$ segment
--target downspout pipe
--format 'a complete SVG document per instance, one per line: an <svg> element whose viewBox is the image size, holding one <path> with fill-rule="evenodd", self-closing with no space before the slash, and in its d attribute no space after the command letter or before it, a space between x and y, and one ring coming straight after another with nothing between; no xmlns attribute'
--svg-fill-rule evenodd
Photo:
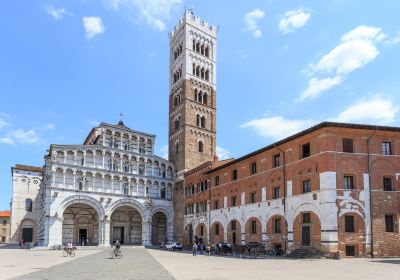
<svg viewBox="0 0 400 280"><path fill-rule="evenodd" d="M379 129L378 125L377 127L376 125L376 130L371 134L367 140L367 144L368 162L368 172L369 190L369 194L370 214L370 231L371 229L370 236L370 244L371 248L370 250L371 258L374 258L373 231L373 219L372 214L373 216L372 205L372 178L371 159L370 142L374 136L375 136Z"/></svg>

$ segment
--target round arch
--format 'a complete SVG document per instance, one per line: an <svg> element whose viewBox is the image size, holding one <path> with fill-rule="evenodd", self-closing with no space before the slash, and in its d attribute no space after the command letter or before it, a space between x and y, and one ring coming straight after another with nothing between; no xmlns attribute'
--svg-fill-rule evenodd
<svg viewBox="0 0 400 280"><path fill-rule="evenodd" d="M100 202L93 198L89 196L83 195L77 195L66 198L59 207L57 212L54 214L61 216L62 216L65 210L65 209L74 204L80 203L81 204L85 204L90 206L94 208L98 214L99 220L103 220L105 217L105 212L103 207L100 203Z"/></svg>

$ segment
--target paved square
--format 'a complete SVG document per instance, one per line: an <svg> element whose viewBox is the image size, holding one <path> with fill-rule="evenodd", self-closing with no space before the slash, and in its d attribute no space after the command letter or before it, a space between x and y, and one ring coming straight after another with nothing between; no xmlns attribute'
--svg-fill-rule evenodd
<svg viewBox="0 0 400 280"><path fill-rule="evenodd" d="M279 258L257 259L237 259L229 257L221 257L200 255L194 258L190 252L174 252L146 249L142 247L123 247L123 260L110 259L111 249L78 250L75 258L63 258L61 251L35 251L12 249L0 249L0 271L1 279L35 280L84 279L93 279L97 280L108 279L123 279L127 280L134 279L174 279L178 280L219 279L241 280L246 279L294 279L298 280L307 279L329 280L338 279L344 280L351 279L396 279L400 279L400 259L367 259L319 260L296 260Z"/></svg>

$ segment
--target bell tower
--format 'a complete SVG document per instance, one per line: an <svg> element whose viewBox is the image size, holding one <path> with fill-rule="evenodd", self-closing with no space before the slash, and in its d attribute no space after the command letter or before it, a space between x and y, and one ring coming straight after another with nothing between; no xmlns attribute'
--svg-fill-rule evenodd
<svg viewBox="0 0 400 280"><path fill-rule="evenodd" d="M183 173L207 161L213 161L216 150L216 66L217 28L199 17L194 15L193 11L187 9L181 19L170 34L169 101L169 160L174 163L177 174L177 181L183 180Z"/></svg>

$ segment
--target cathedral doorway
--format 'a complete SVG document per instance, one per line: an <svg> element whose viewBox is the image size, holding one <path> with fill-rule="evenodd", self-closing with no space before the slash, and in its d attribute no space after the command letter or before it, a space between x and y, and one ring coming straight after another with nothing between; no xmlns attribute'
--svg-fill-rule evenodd
<svg viewBox="0 0 400 280"><path fill-rule="evenodd" d="M76 203L71 205L65 209L63 214L62 235L62 240L63 244L70 242L73 244L82 246L93 245L99 245L99 220L97 211L91 206L83 203Z"/></svg>
<svg viewBox="0 0 400 280"><path fill-rule="evenodd" d="M166 242L167 240L167 217L165 213L158 211L153 215L152 220L152 236L151 241L153 245L159 244L162 242Z"/></svg>
<svg viewBox="0 0 400 280"><path fill-rule="evenodd" d="M130 206L121 206L114 210L111 216L111 242L116 242L117 240L122 244L127 244L142 245L142 218L140 214L134 207Z"/></svg>

